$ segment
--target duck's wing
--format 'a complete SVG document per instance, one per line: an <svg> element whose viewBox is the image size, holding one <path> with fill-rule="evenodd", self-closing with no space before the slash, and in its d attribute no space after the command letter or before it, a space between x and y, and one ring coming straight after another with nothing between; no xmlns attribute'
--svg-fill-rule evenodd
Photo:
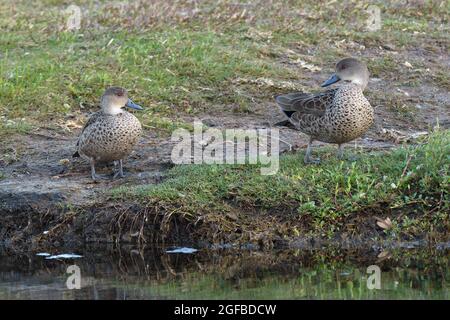
<svg viewBox="0 0 450 320"><path fill-rule="evenodd" d="M275 97L276 102L284 113L290 118L296 113L298 113L297 117L302 115L323 116L327 108L331 106L337 89L333 89L322 92L314 94L308 93L303 93L299 92L286 94Z"/></svg>
<svg viewBox="0 0 450 320"><path fill-rule="evenodd" d="M101 112L99 111L100 112L93 113L84 126L81 132L78 140L76 145L78 148L80 141L80 139L87 128L97 122L100 116ZM73 157L78 157L80 156L77 150L73 155Z"/></svg>

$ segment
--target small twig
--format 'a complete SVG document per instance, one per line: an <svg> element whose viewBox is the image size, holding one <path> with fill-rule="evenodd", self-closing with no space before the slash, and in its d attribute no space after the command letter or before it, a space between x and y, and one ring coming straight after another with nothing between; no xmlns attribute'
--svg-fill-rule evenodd
<svg viewBox="0 0 450 320"><path fill-rule="evenodd" d="M142 124L143 127L153 129L157 129L157 127L152 126L144 124Z"/></svg>
<svg viewBox="0 0 450 320"><path fill-rule="evenodd" d="M400 179L402 179L406 174L408 167L413 156L411 155L410 154L407 160L406 164L404 168L401 176Z"/></svg>

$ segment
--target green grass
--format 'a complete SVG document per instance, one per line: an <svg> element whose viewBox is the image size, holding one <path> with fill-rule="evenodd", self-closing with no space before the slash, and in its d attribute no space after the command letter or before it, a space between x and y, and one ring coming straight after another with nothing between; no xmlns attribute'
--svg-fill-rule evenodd
<svg viewBox="0 0 450 320"><path fill-rule="evenodd" d="M417 146L405 146L390 152L360 152L356 162L336 160L333 150L321 150L322 164L317 166L305 166L302 161L303 153L281 156L279 172L273 176L262 176L257 165L189 165L177 166L169 172L167 180L161 184L131 188L120 188L113 191L113 196L123 199L140 199L150 207L161 208L167 212L175 212L189 219L194 220L202 215L215 214L227 215L239 208L239 212L255 211L307 217L310 230L331 237L341 226L342 219L353 214L376 213L382 215L393 211L400 212L404 209L409 216L403 219L394 219L396 231L419 233L430 227L429 220L436 226L448 220L449 207L448 202L450 163L450 131L437 131L426 142ZM408 228L402 229L402 220Z"/></svg>
<svg viewBox="0 0 450 320"><path fill-rule="evenodd" d="M57 36L48 51L43 52L39 49L20 60L14 59L17 66L13 69L7 57L0 66L0 73L5 74L10 73L2 83L2 99L8 102L8 115L23 116L33 108L44 115L51 113L62 113L72 111L63 106L69 102L89 102L93 105L105 86L115 83L131 88L136 100L151 101L163 103L181 105L184 100L189 101L189 108L196 107L199 100L208 99L209 91L199 95L199 87L210 88L213 84L213 89L227 78L234 76L236 69L247 75L257 74L262 76L275 73L258 60L251 61L246 57L245 48L236 53L218 36L211 32L200 32L194 33L174 31L138 36L134 36L117 33L110 37L101 37L96 39L96 44L105 46L113 37L115 41L107 48L93 48L92 50L70 51L71 46L81 47L85 41L82 37L69 40L65 37ZM51 86L52 92L42 89L46 86Z"/></svg>
<svg viewBox="0 0 450 320"><path fill-rule="evenodd" d="M383 29L375 32L365 32L367 4L356 1L337 2L327 6L318 1L301 1L266 3L245 3L203 1L197 5L195 15L182 15L195 9L191 2L179 2L170 4L165 2L133 3L122 12L112 3L102 2L96 4L85 1L71 1L82 9L81 29L77 31L65 31L67 1L36 1L32 7L25 1L8 1L0 3L0 46L2 50L0 62L0 115L10 120L24 118L35 127L43 122L56 122L73 113L91 111L97 108L100 95L107 86L118 85L128 88L133 98L146 107L146 114L155 119L154 123L173 122L154 126L158 130L183 126L180 116L216 110L246 114L253 111L252 105L259 105L272 100L273 93L281 90L275 86L261 86L254 82L236 83L236 79L253 80L259 78L271 79L275 83L288 80L301 89L298 79L311 78L312 72L283 63L290 51L309 63L330 69L337 59L344 56L359 54L352 44L364 45L366 58L375 76L404 81L411 78L401 64L407 59L404 54L420 45L438 52L448 44L448 8L445 1L431 1L406 7L379 1L374 3L381 8ZM421 76L421 82L432 82L439 86L448 86L448 81L439 64L429 61L423 66L431 70ZM384 41L394 45L399 54L395 56L380 56L375 52ZM4 135L23 131L1 126L0 130Z"/></svg>

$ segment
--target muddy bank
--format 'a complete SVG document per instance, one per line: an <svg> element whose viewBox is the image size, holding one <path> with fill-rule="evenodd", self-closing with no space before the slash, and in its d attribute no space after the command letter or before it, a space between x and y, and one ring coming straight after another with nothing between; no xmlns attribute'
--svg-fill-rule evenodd
<svg viewBox="0 0 450 320"><path fill-rule="evenodd" d="M411 247L444 243L449 243L450 239L447 227L437 225L432 233L420 232L408 236L385 232L376 222L388 216L394 218L404 214L409 208L400 210L390 209L388 204L375 208L370 212L363 212L342 218L339 222L341 229L332 236L311 231L313 223L296 214L287 211L279 212L246 211L242 208L234 214L224 216L220 214L209 214L201 215L194 220L190 217L162 210L149 203L106 201L83 207L77 207L52 203L54 199L48 198L47 207L39 206L23 208L19 211L8 211L3 206L0 217L0 238L3 245L10 248L27 248L33 250L64 247L76 249L87 244L132 244L141 248L176 243L181 243L203 248L208 247L224 248L242 245L260 249L281 248L319 248L325 245L336 245L340 247L361 248L370 245L377 247L384 246Z"/></svg>

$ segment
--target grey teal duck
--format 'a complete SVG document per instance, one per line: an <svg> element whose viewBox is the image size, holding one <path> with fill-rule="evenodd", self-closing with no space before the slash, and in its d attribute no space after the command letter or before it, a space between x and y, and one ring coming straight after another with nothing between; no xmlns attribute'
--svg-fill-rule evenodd
<svg viewBox="0 0 450 320"><path fill-rule="evenodd" d="M91 176L94 181L98 178L95 171L95 166L97 163L118 162L119 166L119 170L115 173L114 178L124 176L123 171L123 159L131 153L142 132L142 128L138 119L132 114L124 110L123 107L127 107L138 110L144 109L128 98L128 94L125 89L118 87L111 87L106 90L101 99L101 110L93 114L89 119L83 128L77 144L77 152L72 156L76 157L80 156L90 162L91 168Z"/></svg>
<svg viewBox="0 0 450 320"><path fill-rule="evenodd" d="M316 163L320 160L311 158L311 149L313 141L317 140L338 145L338 157L343 158L343 144L351 141L363 135L373 123L374 117L374 111L370 104L363 94L369 80L369 72L365 64L353 58L345 58L336 64L335 72L328 80L323 83L323 88L339 81L344 82L339 87L318 93L292 93L281 95L275 97L277 103L288 119L280 124L292 126L310 137L304 161L308 163Z"/></svg>

